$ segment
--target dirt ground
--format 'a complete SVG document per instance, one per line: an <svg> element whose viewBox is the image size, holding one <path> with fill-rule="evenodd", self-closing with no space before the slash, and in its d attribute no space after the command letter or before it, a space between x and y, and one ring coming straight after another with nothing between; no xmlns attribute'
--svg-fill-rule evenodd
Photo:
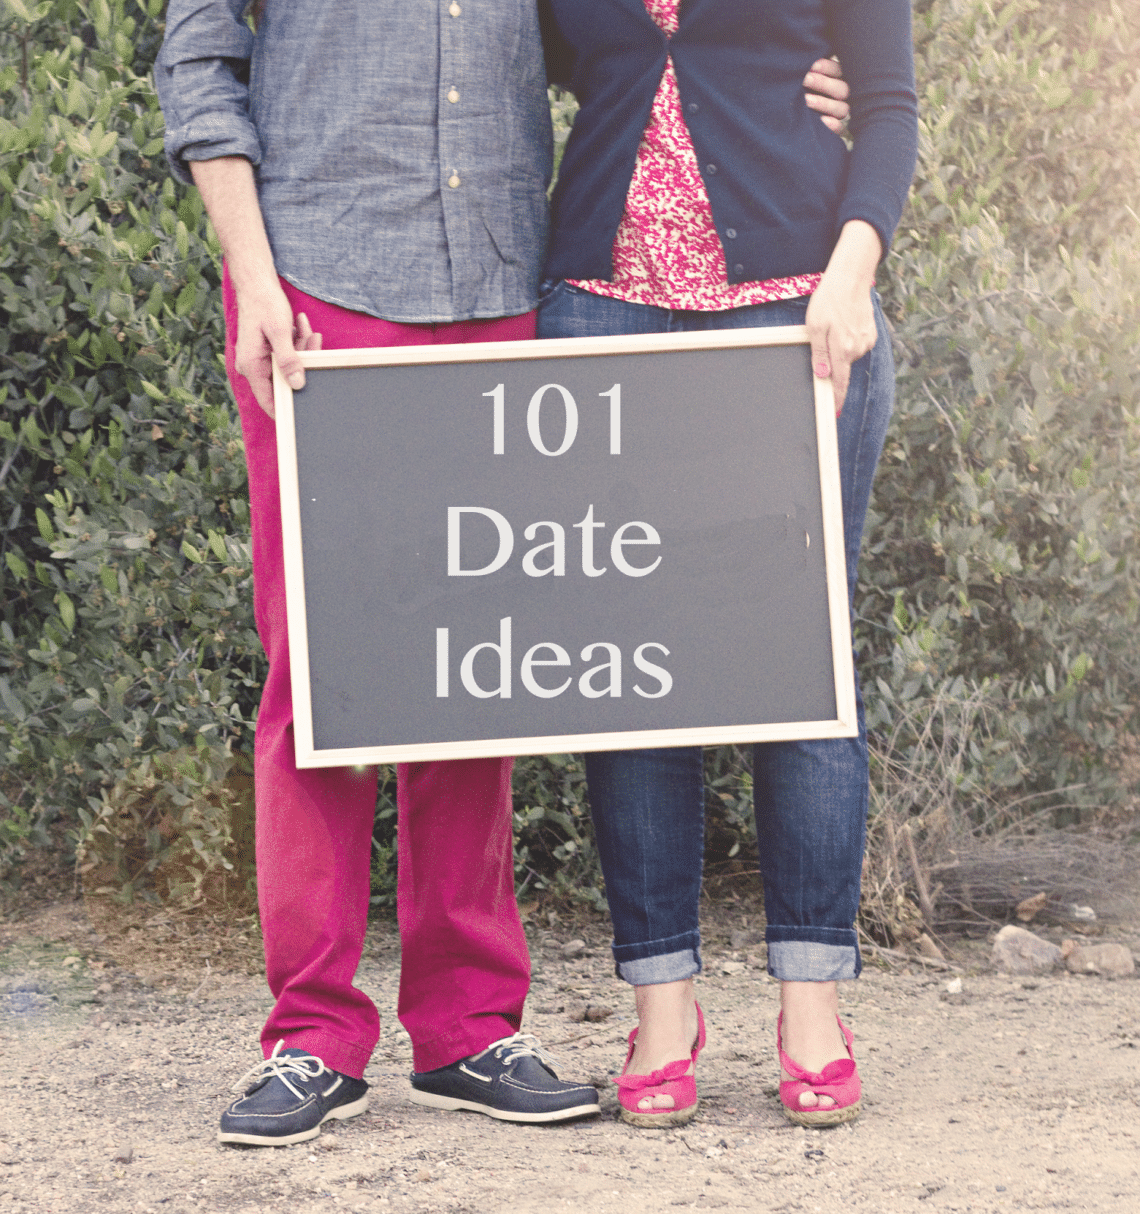
<svg viewBox="0 0 1140 1214"><path fill-rule="evenodd" d="M409 1103L410 1042L394 1017L399 949L392 923L374 923L358 980L382 1009L383 1035L366 1077L373 1086L369 1113L289 1149L238 1149L215 1143L216 1122L231 1085L257 1058L256 1041L269 999L259 970L256 927L247 922L203 931L161 912L88 911L81 901L63 900L12 913L0 926L0 1063L7 1095L0 1110L0 1213L81 1214L97 1211L160 1214L251 1214L262 1211L532 1212L703 1209L734 1211L1140 1211L1140 986L1060 973L1029 979L993 973L986 942L954 946L960 974L872 963L842 994L864 1083L864 1114L856 1125L821 1131L792 1128L778 1112L774 1028L778 987L765 976L755 905L720 898L705 911L705 972L699 986L710 1038L697 1070L703 1110L687 1128L644 1132L619 1122L611 1076L621 1064L633 1000L611 973L605 920L533 910L529 922L535 973L526 1024L559 1057L565 1077L589 1080L604 1090L602 1116L556 1127L514 1126L477 1115L438 1113ZM1140 927L1115 926L1105 933L1140 953ZM614 1009L600 1021L581 1019L586 1006ZM584 939L586 953L569 959L563 945ZM955 975L963 980L960 994L946 990Z"/></svg>

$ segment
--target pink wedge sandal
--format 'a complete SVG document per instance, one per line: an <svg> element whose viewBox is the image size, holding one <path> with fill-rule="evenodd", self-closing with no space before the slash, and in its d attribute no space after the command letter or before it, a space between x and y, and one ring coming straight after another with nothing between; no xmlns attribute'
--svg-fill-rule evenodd
<svg viewBox="0 0 1140 1214"><path fill-rule="evenodd" d="M779 1093L785 1116L795 1124L803 1126L833 1126L856 1120L861 1110L861 1082L852 1052L853 1034L836 1018L846 1043L848 1058L831 1061L818 1073L808 1072L785 1053L782 1046L782 1011L778 1019L778 1052L781 1066L794 1078L780 1082ZM833 1099L836 1106L825 1108L804 1108L799 1105L800 1097L807 1091Z"/></svg>
<svg viewBox="0 0 1140 1214"><path fill-rule="evenodd" d="M697 1002L698 1034L690 1058L668 1062L666 1066L647 1075L632 1075L626 1073L639 1029L632 1030L629 1036L629 1047L623 1073L612 1080L619 1088L620 1115L623 1121L639 1127L679 1126L689 1122L698 1111L699 1103L695 1081L695 1066L698 1056L707 1041L702 1010ZM646 1096L669 1095L674 1099L674 1107L649 1111L638 1109L638 1102ZM694 1073L686 1074L691 1065Z"/></svg>

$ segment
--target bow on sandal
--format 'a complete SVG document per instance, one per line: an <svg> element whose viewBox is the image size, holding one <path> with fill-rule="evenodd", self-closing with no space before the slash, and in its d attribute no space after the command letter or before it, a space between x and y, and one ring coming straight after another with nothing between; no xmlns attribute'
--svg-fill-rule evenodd
<svg viewBox="0 0 1140 1214"><path fill-rule="evenodd" d="M804 1126L826 1126L842 1124L857 1119L861 1108L861 1082L852 1052L853 1034L837 1019L849 1057L830 1061L818 1074L807 1071L785 1053L782 1046L782 1011L778 1019L778 1052L781 1066L794 1078L780 1082L779 1094L785 1115L793 1123ZM800 1107L800 1096L809 1091L820 1097L830 1097L835 1103L834 1107Z"/></svg>
<svg viewBox="0 0 1140 1214"><path fill-rule="evenodd" d="M696 1114L699 1104L694 1073L685 1074L692 1067L694 1071L697 1058L706 1043L705 1027L699 1002L697 1003L698 1035L689 1058L672 1061L660 1069L644 1075L626 1073L633 1053L638 1029L633 1029L629 1036L629 1047L623 1073L612 1080L619 1089L620 1115L623 1121L636 1126L675 1126L687 1123ZM673 1098L673 1107L645 1110L638 1108L638 1102L646 1096L668 1095Z"/></svg>

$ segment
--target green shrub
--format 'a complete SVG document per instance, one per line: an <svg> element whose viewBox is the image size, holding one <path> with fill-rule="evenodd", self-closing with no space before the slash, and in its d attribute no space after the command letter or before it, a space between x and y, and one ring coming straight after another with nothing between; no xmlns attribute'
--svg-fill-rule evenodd
<svg viewBox="0 0 1140 1214"><path fill-rule="evenodd" d="M915 15L922 124L919 171L884 283L901 356L897 412L878 479L858 597L859 635L871 725L886 737L902 704L914 721L916 705L970 700L981 687L1001 711L996 733L973 760L979 784L1026 793L1054 791L1059 802L1095 805L1127 797L1112 759L1138 694L1136 520L1140 462L1140 223L1135 212L1140 160L1131 154L1140 113L1140 23L1135 9L1028 1L928 0Z"/></svg>
<svg viewBox="0 0 1140 1214"><path fill-rule="evenodd" d="M100 806L78 809L82 827L76 849L77 872L85 893L129 903L141 898L181 909L225 906L232 910L253 908L253 793L251 765L246 759L199 752L188 747L169 755L145 756L103 793Z"/></svg>
<svg viewBox="0 0 1140 1214"><path fill-rule="evenodd" d="M9 848L61 812L85 834L79 813L101 813L102 795L147 759L192 747L208 768L223 765L232 743L244 741L263 662L251 620L249 536L240 437L218 359L223 333L218 303L219 252L195 192L176 191L162 156L163 121L146 72L161 35L161 0L55 0L32 7L10 0L0 27L0 251L0 517L3 521L0 620L0 738L4 767L0 796ZM201 791L187 776L187 795Z"/></svg>
<svg viewBox="0 0 1140 1214"><path fill-rule="evenodd" d="M1083 806L1123 802L1131 793L1113 753L1131 744L1138 687L1136 542L1140 160L1131 152L1140 123L1140 24L1135 4L1089 7L1064 0L918 0L915 33L922 118L920 163L910 207L880 282L894 326L900 369L898 406L876 491L857 599L857 642L879 772L939 749L928 722L959 719L952 706L985 704L986 736L954 746L954 780L924 784L952 790L967 814L1001 796ZM144 854L125 841L114 863L121 896L137 892L131 866L157 877L174 841L148 827L147 781L158 778L170 803L221 805L232 751L248 749L264 661L252 626L248 522L241 440L221 365L220 254L196 193L171 183L161 153L162 118L147 74L162 33L162 0L6 0L0 27L0 501L0 861L39 841L57 814L72 826L82 856L97 854L97 823L142 824ZM517 876L523 889L598 891L580 760L556 756L519 761L516 772ZM735 747L706 756L712 848L721 859L749 854L749 770ZM395 817L389 774L378 805L374 901L391 900ZM225 824L205 813L184 823L205 874L225 851ZM559 130L573 118L572 101L553 99Z"/></svg>

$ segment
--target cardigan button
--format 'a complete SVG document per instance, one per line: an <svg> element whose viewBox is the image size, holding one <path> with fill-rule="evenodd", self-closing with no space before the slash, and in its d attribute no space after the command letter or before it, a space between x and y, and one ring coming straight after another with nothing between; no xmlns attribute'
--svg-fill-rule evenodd
<svg viewBox="0 0 1140 1214"><path fill-rule="evenodd" d="M687 109L689 114L694 114L698 113L700 108L699 104L695 102L688 103Z"/></svg>
<svg viewBox="0 0 1140 1214"><path fill-rule="evenodd" d="M744 271L744 267L743 264L738 263L733 266L733 270L734 274L738 276L743 275Z"/></svg>
<svg viewBox="0 0 1140 1214"><path fill-rule="evenodd" d="M737 231L733 228L728 228L725 230L725 234L728 239L735 239L737 236Z"/></svg>
<svg viewBox="0 0 1140 1214"><path fill-rule="evenodd" d="M716 164L708 164L706 167L706 173L710 175L714 175L717 173L718 169Z"/></svg>

